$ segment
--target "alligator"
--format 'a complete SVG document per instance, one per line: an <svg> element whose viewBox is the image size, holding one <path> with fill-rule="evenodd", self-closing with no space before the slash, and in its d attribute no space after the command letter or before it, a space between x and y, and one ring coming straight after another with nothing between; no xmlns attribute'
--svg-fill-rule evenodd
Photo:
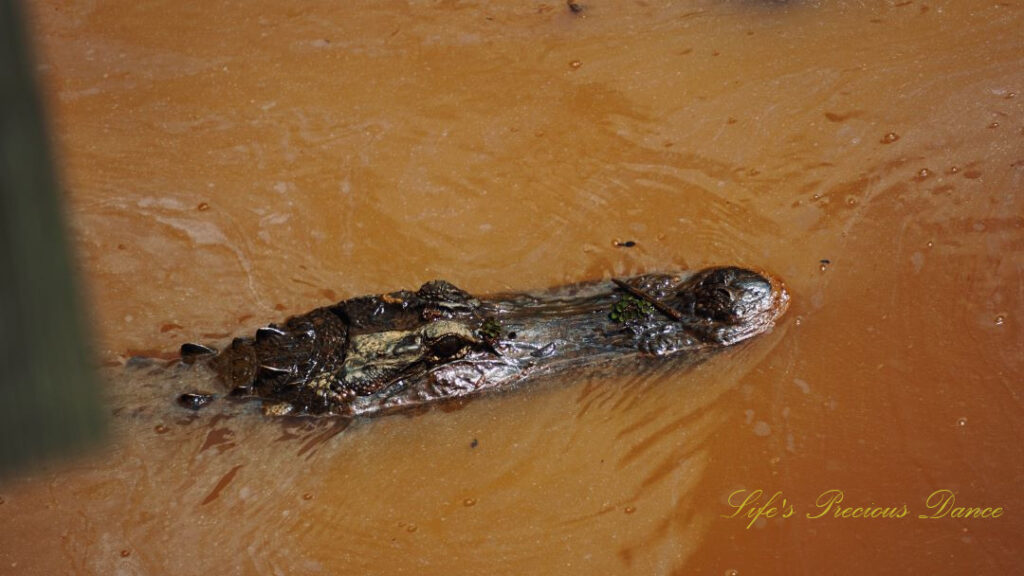
<svg viewBox="0 0 1024 576"><path fill-rule="evenodd" d="M504 294L479 299L443 280L430 281L414 292L407 290L349 299L258 329L253 337L235 338L222 352L201 344L183 343L180 357L187 364L202 362L212 369L234 397L261 400L267 415L330 415L350 417L383 414L490 391L511 389L537 377L592 367L684 357L698 358L768 331L787 308L789 298L783 284L771 276L736 267L717 267L695 272L647 274L629 278L580 283L536 293ZM213 394L183 394L179 402L193 409L206 404Z"/></svg>

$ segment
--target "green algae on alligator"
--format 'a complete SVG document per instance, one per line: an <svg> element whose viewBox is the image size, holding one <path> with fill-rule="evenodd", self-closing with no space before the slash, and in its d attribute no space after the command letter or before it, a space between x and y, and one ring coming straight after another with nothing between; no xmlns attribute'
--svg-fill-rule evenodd
<svg viewBox="0 0 1024 576"><path fill-rule="evenodd" d="M625 279L581 283L533 293L499 295L479 299L444 281L429 282L415 292L402 291L350 299L258 329L252 338L237 338L222 351L189 342L180 349L185 363L206 362L235 397L260 399L267 414L360 416L387 413L495 390L505 390L541 376L624 362L684 357L699 361L711 353L769 331L788 306L788 295L782 283L768 275L732 266L671 274L648 274ZM212 395L186 394L179 400L188 407L198 408L210 400Z"/></svg>

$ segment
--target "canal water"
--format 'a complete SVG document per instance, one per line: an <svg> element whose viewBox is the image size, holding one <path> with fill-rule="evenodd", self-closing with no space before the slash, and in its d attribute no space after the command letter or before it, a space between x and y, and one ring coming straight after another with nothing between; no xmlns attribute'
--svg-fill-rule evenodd
<svg viewBox="0 0 1024 576"><path fill-rule="evenodd" d="M1024 568L1023 448L1024 266L1024 11L1017 1L760 2L755 0L315 3L29 2L38 62L108 398L112 434L107 445L72 461L48 464L0 484L0 574L158 574L1008 574ZM690 369L561 378L446 410L352 422L265 419L253 404L190 414L173 404L176 393L210 383L206 374L171 362L181 341L222 344L261 325L350 297L407 288L441 277L474 294L534 289L586 280L730 264L765 270L785 280L793 300L772 333Z"/></svg>

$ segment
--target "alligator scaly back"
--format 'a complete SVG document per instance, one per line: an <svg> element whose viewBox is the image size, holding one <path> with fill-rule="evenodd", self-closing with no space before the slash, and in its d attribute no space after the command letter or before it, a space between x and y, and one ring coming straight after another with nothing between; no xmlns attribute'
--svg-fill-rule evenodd
<svg viewBox="0 0 1024 576"><path fill-rule="evenodd" d="M768 331L787 308L788 296L782 283L766 275L732 266L691 273L642 275L633 278L583 283L532 294L499 295L479 300L444 280L429 282L415 292L402 291L350 299L258 329L252 338L237 338L221 352L195 343L181 346L185 362L206 361L234 396L261 399L268 414L342 415L347 416L380 414L492 390L506 389L537 377L587 366L647 357L662 358L717 350Z"/></svg>

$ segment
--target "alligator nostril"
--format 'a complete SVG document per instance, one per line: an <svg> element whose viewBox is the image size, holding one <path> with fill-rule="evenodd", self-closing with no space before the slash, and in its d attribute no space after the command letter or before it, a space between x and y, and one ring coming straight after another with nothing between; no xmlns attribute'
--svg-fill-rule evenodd
<svg viewBox="0 0 1024 576"><path fill-rule="evenodd" d="M693 310L695 314L708 320L730 324L737 321L744 297L743 284L744 278L738 278L737 270L729 269L716 269L701 280L693 292Z"/></svg>
<svg viewBox="0 0 1024 576"><path fill-rule="evenodd" d="M724 288L720 287L714 290L714 296L717 302L721 304L729 304L733 301L733 297L730 291Z"/></svg>

